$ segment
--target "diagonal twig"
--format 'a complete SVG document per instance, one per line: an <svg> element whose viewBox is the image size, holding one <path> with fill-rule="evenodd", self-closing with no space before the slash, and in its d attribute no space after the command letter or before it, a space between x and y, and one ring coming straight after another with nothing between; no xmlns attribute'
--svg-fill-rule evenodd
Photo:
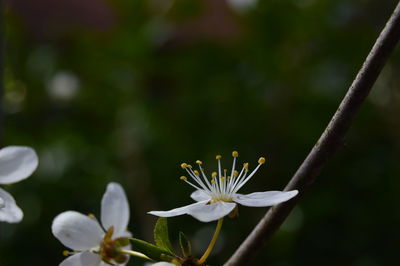
<svg viewBox="0 0 400 266"><path fill-rule="evenodd" d="M343 144L345 135L355 115L364 101L400 38L400 1L396 7L391 17L382 31L341 103L323 133L306 158L285 188L285 190L299 190L299 196L290 201L271 208L269 210L246 239L224 265L231 266L247 265L249 261L261 248L266 241L270 239L273 234L284 221L306 190L312 184L322 168L325 164L336 152Z"/></svg>
<svg viewBox="0 0 400 266"><path fill-rule="evenodd" d="M5 28L5 17L4 13L5 5L4 0L0 0L0 147L3 147L4 143L4 89L4 78L5 54L4 50L5 50L4 46L5 32L4 34Z"/></svg>

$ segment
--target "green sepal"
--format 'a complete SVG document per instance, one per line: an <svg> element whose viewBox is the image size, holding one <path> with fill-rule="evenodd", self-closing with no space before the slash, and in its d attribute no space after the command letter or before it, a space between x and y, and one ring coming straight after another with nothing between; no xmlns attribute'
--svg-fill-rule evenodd
<svg viewBox="0 0 400 266"><path fill-rule="evenodd" d="M132 249L135 251L140 252L147 256L151 259L155 261L168 261L171 259L175 258L176 256L172 253L171 252L156 246L152 244L142 240L134 238L130 238L130 241L132 245Z"/></svg>
<svg viewBox="0 0 400 266"><path fill-rule="evenodd" d="M179 232L179 241L181 250L184 257L190 257L192 255L191 244L189 240L187 238L183 232Z"/></svg>
<svg viewBox="0 0 400 266"><path fill-rule="evenodd" d="M168 229L167 218L161 217L157 220L155 227L154 228L154 240L157 246L162 249L166 250L173 254L174 254L171 243L169 237Z"/></svg>
<svg viewBox="0 0 400 266"><path fill-rule="evenodd" d="M124 247L129 245L129 240L128 238L120 237L122 238L118 238L114 240L114 242L117 246Z"/></svg>

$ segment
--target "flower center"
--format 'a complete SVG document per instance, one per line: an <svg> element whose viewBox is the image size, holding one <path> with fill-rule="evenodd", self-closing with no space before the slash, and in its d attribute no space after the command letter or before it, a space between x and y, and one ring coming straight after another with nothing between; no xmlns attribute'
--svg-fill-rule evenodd
<svg viewBox="0 0 400 266"><path fill-rule="evenodd" d="M114 231L114 227L112 225L107 231L100 246L100 251L99 253L102 258L102 260L108 264L113 265L115 264L113 262L120 264L126 263L128 259L128 255L122 253L122 247L128 246L129 244L129 239L127 238L120 238L112 239L112 235Z"/></svg>
<svg viewBox="0 0 400 266"><path fill-rule="evenodd" d="M266 162L264 157L259 157L258 164L250 174L248 169L250 164L244 163L240 172L235 169L238 155L237 150L232 152L233 161L231 170L222 169L221 164L222 155L217 155L216 157L218 165L218 172L212 172L210 181L206 175L202 166L203 163L199 160L195 161L199 168L199 170L193 170L193 168L190 164L182 163L181 166L187 172L194 182L190 182L186 176L182 176L180 179L197 189L203 191L211 197L210 204L220 201L232 202L232 196L246 183L247 183L259 168L259 167Z"/></svg>

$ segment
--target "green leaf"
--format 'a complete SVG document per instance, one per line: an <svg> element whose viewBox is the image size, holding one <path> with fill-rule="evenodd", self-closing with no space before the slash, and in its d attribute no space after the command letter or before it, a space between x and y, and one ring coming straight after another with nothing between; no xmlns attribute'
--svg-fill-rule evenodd
<svg viewBox="0 0 400 266"><path fill-rule="evenodd" d="M191 243L190 242L187 238L183 232L179 232L179 241L182 253L184 257L188 257L192 255L191 247Z"/></svg>
<svg viewBox="0 0 400 266"><path fill-rule="evenodd" d="M134 238L130 238L130 241L132 245L133 250L140 252L144 254L155 261L170 261L177 256L174 255L174 254L167 250L163 249L145 241L138 239Z"/></svg>
<svg viewBox="0 0 400 266"><path fill-rule="evenodd" d="M168 229L167 218L161 217L157 220L154 230L154 239L157 246L163 249L168 251L173 254L174 254L171 243L170 244Z"/></svg>

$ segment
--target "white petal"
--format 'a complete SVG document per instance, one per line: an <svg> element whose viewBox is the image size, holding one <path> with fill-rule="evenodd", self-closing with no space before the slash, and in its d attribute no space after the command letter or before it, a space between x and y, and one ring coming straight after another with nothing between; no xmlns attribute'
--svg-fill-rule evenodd
<svg viewBox="0 0 400 266"><path fill-rule="evenodd" d="M17 206L15 201L13 197L7 192L0 188L0 198L2 202L2 206L0 209L0 221L2 221L10 223L17 223L21 221L23 217L23 214L21 209Z"/></svg>
<svg viewBox="0 0 400 266"><path fill-rule="evenodd" d="M99 223L94 219L92 219L87 216L77 212L73 211L67 211L60 214L53 220L52 227L52 232L57 239L63 244L67 247L79 251L88 250L92 248L96 247L101 243L104 233L104 232Z"/></svg>
<svg viewBox="0 0 400 266"><path fill-rule="evenodd" d="M263 207L272 206L286 201L292 198L298 194L297 189L296 190L284 192L280 191L273 191L257 192L245 195L240 194L236 194L233 196L233 200L238 203L245 206L256 207Z"/></svg>
<svg viewBox="0 0 400 266"><path fill-rule="evenodd" d="M147 213L150 214L161 217L171 217L187 214L190 210L199 206L204 206L209 201L201 201L203 202L199 202L195 203L185 206L177 208L167 211L151 211Z"/></svg>
<svg viewBox="0 0 400 266"><path fill-rule="evenodd" d="M121 185L117 183L109 183L106 190L101 202L101 219L103 227L107 230L112 226L114 226L114 233L113 238L121 236L126 232L129 220L130 214L129 205L124 191Z"/></svg>
<svg viewBox="0 0 400 266"><path fill-rule="evenodd" d="M37 167L38 163L38 158L35 151L32 148L19 146L10 146L4 148L0 150L0 184L8 184L17 182L26 178L30 176Z"/></svg>
<svg viewBox="0 0 400 266"><path fill-rule="evenodd" d="M171 263L165 262L160 262L152 264L149 265L156 266L174 266L176 265Z"/></svg>
<svg viewBox="0 0 400 266"><path fill-rule="evenodd" d="M227 215L235 208L236 204L237 203L235 203L219 201L218 202L210 204L196 206L188 211L188 214L193 216L195 218L202 222L208 222L217 220Z"/></svg>
<svg viewBox="0 0 400 266"><path fill-rule="evenodd" d="M100 266L109 266L111 265L103 261L101 261L99 265ZM116 264L119 265L126 265L124 264Z"/></svg>
<svg viewBox="0 0 400 266"><path fill-rule="evenodd" d="M62 262L59 266L99 266L101 261L101 257L97 254L90 252L86 252L78 253L71 256L70 256Z"/></svg>
<svg viewBox="0 0 400 266"><path fill-rule="evenodd" d="M201 201L209 200L211 199L210 195L203 190L198 190L194 191L191 195L191 198L196 201L198 202Z"/></svg>

